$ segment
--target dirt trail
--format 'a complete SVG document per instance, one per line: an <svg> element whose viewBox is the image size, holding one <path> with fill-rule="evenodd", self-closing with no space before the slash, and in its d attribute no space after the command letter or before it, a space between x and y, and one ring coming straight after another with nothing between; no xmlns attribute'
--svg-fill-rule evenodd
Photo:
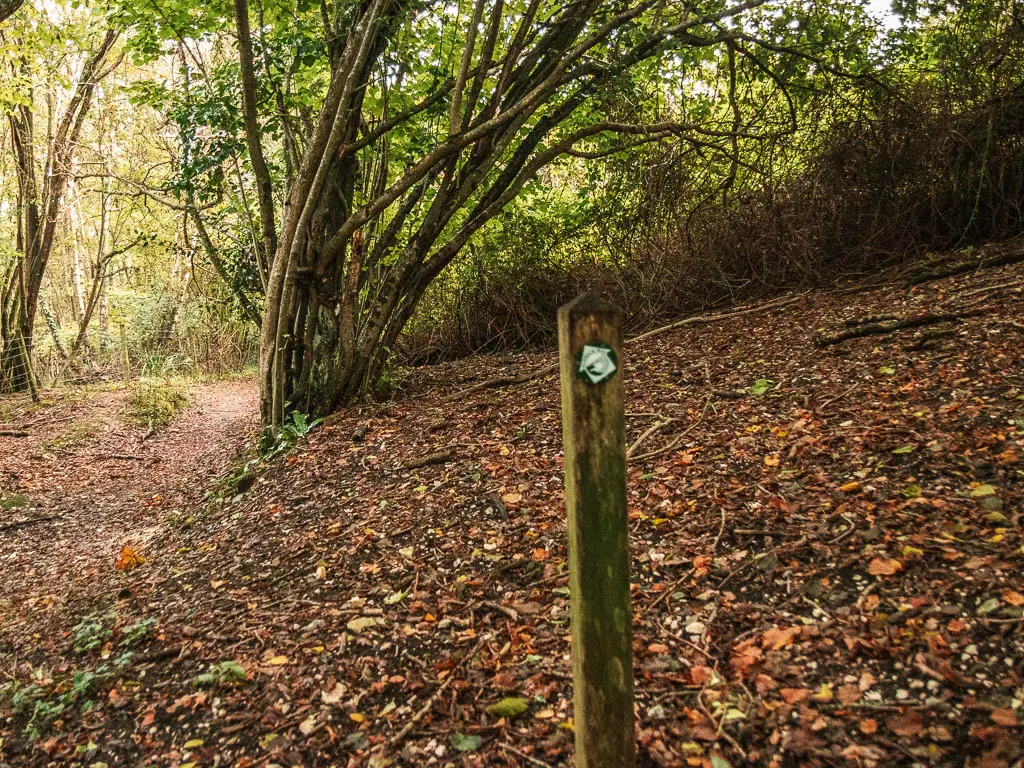
<svg viewBox="0 0 1024 768"><path fill-rule="evenodd" d="M167 427L146 439L147 430L127 421L128 391L49 394L42 408L21 400L3 399L0 420L26 427L29 437L0 437L0 499L27 504L0 511L0 633L15 632L30 619L36 621L92 594L96 586L112 575L117 554L125 544L145 551L145 545L169 513L195 503L211 479L224 471L247 433L256 424L257 392L252 381L234 380L193 385L190 405Z"/></svg>

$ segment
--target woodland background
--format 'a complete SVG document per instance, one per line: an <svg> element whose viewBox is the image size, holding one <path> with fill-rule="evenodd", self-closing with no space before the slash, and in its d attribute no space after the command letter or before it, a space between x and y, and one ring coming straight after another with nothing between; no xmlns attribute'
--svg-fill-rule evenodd
<svg viewBox="0 0 1024 768"><path fill-rule="evenodd" d="M401 366L491 351L535 348L552 343L554 308L584 289L597 289L625 308L631 331L685 313L774 293L785 287L818 285L934 252L1018 235L1024 219L1024 21L1016 1L899 3L882 19L854 1L771 3L746 12L725 45L687 47L612 77L593 96L592 109L623 123L687 126L640 137L598 137L543 168L470 239L427 289L371 386L383 395L401 383ZM255 167L244 124L237 6L176 0L157 4L29 3L0 25L0 275L3 279L3 388L27 386L21 345L29 347L37 382L233 371L255 363L267 268L260 228L262 180L280 212L331 77L319 9L307 2L258 1L247 11L261 152ZM423 10L402 33L401 55L380 60L380 76L368 83L367 101L415 103L456 73L474 9L463 3ZM356 173L356 190L413 162L435 138L450 109L442 98L418 123L402 124ZM18 295L33 259L42 261L34 313L22 318ZM48 251L41 257L25 250L38 238ZM530 4L541 15L555 10Z"/></svg>

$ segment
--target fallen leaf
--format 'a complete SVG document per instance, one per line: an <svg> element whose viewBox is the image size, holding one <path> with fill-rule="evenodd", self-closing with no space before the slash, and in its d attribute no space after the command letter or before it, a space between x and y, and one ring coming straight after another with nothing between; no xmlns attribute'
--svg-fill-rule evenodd
<svg viewBox="0 0 1024 768"><path fill-rule="evenodd" d="M358 617L347 622L346 626L348 630L356 634L358 634L381 623L381 620L375 617Z"/></svg>
<svg viewBox="0 0 1024 768"><path fill-rule="evenodd" d="M801 688L781 688L780 693L787 704L795 704L806 700L810 698L812 694L810 690Z"/></svg>
<svg viewBox="0 0 1024 768"><path fill-rule="evenodd" d="M905 737L917 736L922 732L924 725L923 717L917 710L909 709L900 715L893 715L886 720L886 724L891 731L897 735Z"/></svg>
<svg viewBox="0 0 1024 768"><path fill-rule="evenodd" d="M902 563L898 560L890 558L873 558L868 565L868 572L872 575L878 576L887 575L893 575L902 570Z"/></svg>
<svg viewBox="0 0 1024 768"><path fill-rule="evenodd" d="M772 627L764 633L762 641L762 647L767 649L778 650L792 644L795 638L799 636L801 629L798 625L793 627L785 628Z"/></svg>
<svg viewBox="0 0 1024 768"><path fill-rule="evenodd" d="M116 569L120 571L126 571L131 570L145 562L144 558L140 555L131 547L126 545L121 550L116 560L115 565Z"/></svg>
<svg viewBox="0 0 1024 768"><path fill-rule="evenodd" d="M1009 727L1016 727L1019 723L1017 715L1015 711L1010 709L999 709L991 711L990 715L992 721L999 725Z"/></svg>
<svg viewBox="0 0 1024 768"><path fill-rule="evenodd" d="M848 705L859 701L861 697L861 692L859 686L852 684L847 684L839 687L837 691L837 697L840 703Z"/></svg>
<svg viewBox="0 0 1024 768"><path fill-rule="evenodd" d="M466 752L476 751L482 745L482 737L475 735L466 735L459 733L455 733L450 736L450 742L457 751Z"/></svg>
<svg viewBox="0 0 1024 768"><path fill-rule="evenodd" d="M341 701L346 692L346 689L345 685L339 682L329 691L321 691L321 699L324 704L336 704Z"/></svg>
<svg viewBox="0 0 1024 768"><path fill-rule="evenodd" d="M1024 594L1010 590L1009 590L1003 593L1003 598L1007 604L1015 607L1024 605Z"/></svg>

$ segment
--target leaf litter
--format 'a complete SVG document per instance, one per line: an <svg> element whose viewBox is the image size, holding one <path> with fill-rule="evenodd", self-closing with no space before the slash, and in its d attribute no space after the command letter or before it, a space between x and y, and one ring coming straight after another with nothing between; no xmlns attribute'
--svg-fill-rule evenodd
<svg viewBox="0 0 1024 768"><path fill-rule="evenodd" d="M626 355L628 444L649 433L628 469L639 761L642 766L1012 766L1022 759L1024 668L1021 511L1024 498L1024 332L1020 265L907 287L896 281L876 291L816 292L784 308L662 334L631 347ZM41 638L23 623L4 636L4 669L22 688L35 684L39 700L52 701L76 670L93 669L118 652L127 619L155 621L123 667L29 738L30 709L0 698L0 758L13 764L282 765L570 765L572 750L571 667L557 380L551 375L505 390L469 389L483 380L543 367L549 356L521 354L442 364L418 371L395 402L348 408L263 470L244 494L210 501L189 524L172 526L144 552L146 563L100 584L89 594L90 612L117 616L121 624L85 654L72 651L74 616L53 608L55 631ZM954 312L963 293L973 309L988 285L997 286L953 334L926 340L913 328L818 348L815 340L882 312L912 316L939 304Z"/></svg>

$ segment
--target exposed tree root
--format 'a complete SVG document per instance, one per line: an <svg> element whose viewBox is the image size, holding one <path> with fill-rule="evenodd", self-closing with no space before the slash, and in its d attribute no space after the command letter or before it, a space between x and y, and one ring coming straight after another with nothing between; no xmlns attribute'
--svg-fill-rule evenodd
<svg viewBox="0 0 1024 768"><path fill-rule="evenodd" d="M974 312L955 314L932 314L928 313L918 316L887 323L866 323L833 336L819 338L816 342L817 347L832 346L852 339L877 335L883 335L901 330L926 326L947 322L955 322L965 318L977 315L981 313L975 310Z"/></svg>
<svg viewBox="0 0 1024 768"><path fill-rule="evenodd" d="M52 521L56 519L56 516L46 516L4 524L0 525L0 532L4 532L43 523Z"/></svg>

